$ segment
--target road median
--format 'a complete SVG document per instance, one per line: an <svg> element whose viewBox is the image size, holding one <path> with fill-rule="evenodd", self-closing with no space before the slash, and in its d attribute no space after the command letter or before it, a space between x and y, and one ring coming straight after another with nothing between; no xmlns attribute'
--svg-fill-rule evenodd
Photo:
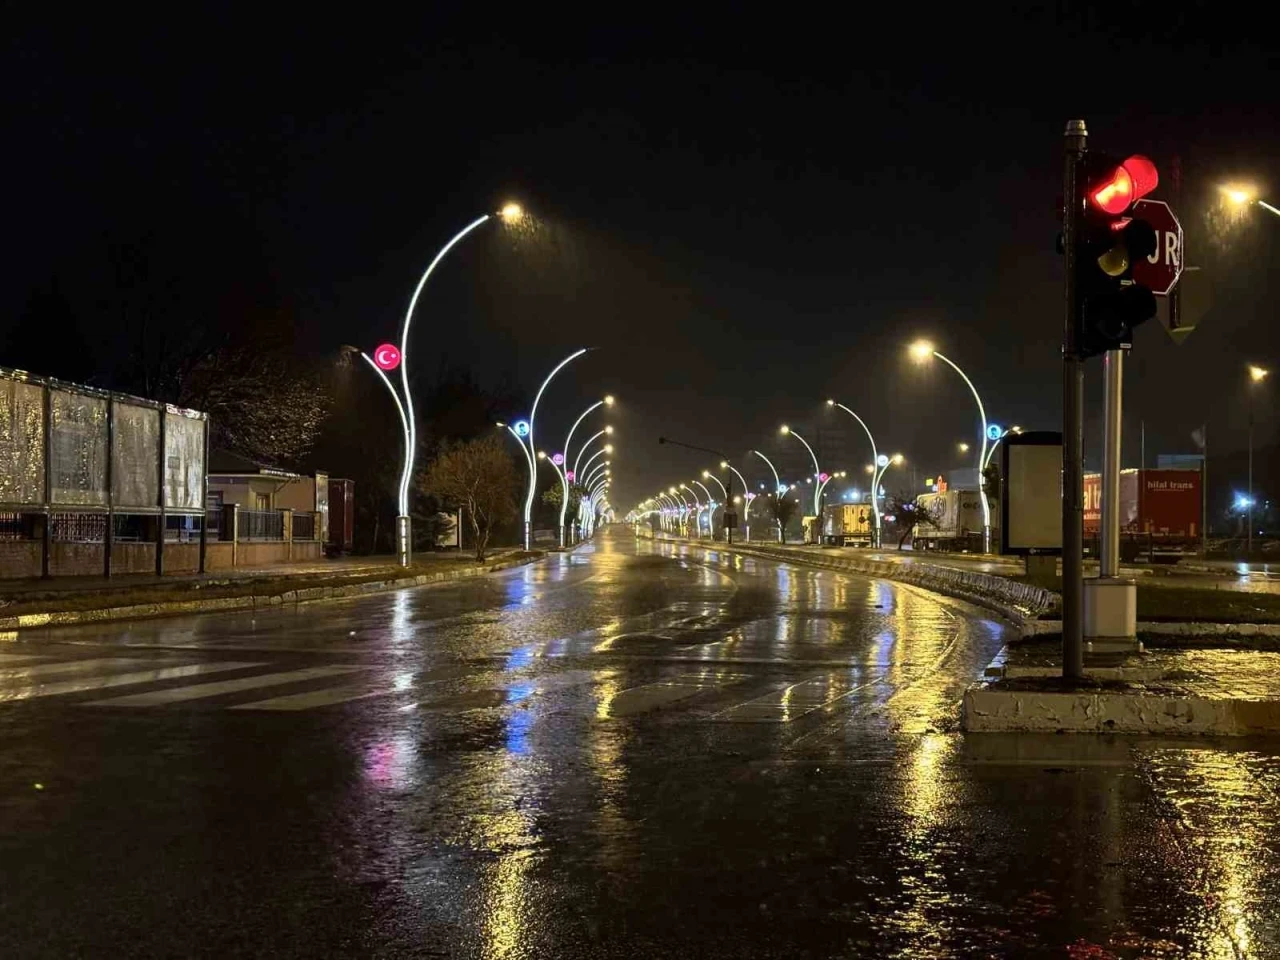
<svg viewBox="0 0 1280 960"><path fill-rule="evenodd" d="M792 547L781 545L737 544L668 538L663 538L700 547L707 550L719 550L802 564L819 568L912 584L976 604L999 614L1024 631L1041 616L1060 608L1060 597L1055 593L1039 586L984 572L960 569L918 560L905 564L833 554L818 548Z"/></svg>

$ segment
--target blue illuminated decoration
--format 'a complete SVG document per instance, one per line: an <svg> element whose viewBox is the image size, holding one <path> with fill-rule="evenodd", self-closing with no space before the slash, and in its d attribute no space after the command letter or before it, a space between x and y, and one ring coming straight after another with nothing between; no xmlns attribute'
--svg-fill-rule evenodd
<svg viewBox="0 0 1280 960"><path fill-rule="evenodd" d="M513 428L515 432L519 437L524 438L528 436L530 432L530 424L524 420L519 420L514 423Z"/></svg>
<svg viewBox="0 0 1280 960"><path fill-rule="evenodd" d="M890 463L890 458L884 454L879 454L876 459L877 466L885 467Z"/></svg>
<svg viewBox="0 0 1280 960"><path fill-rule="evenodd" d="M998 440L1003 436L1004 432L1003 428L1000 425L992 423L987 428L986 434L988 439L993 440Z"/></svg>

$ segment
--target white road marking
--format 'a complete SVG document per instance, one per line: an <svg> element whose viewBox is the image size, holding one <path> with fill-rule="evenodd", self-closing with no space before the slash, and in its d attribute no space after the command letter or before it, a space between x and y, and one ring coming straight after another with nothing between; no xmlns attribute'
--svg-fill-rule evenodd
<svg viewBox="0 0 1280 960"><path fill-rule="evenodd" d="M91 706L152 706L193 700L262 687L281 685L349 673L368 668L358 665L330 665L186 686L142 693L92 702Z"/></svg>
<svg viewBox="0 0 1280 960"><path fill-rule="evenodd" d="M363 687L333 687L299 693L285 695L253 702L235 705L229 708L237 710L298 711L312 708L332 705L375 696L390 694L397 691L390 688L371 689Z"/></svg>
<svg viewBox="0 0 1280 960"><path fill-rule="evenodd" d="M0 690L0 702L64 694L180 678L201 674L262 666L266 664L243 662L216 662L152 669L105 676L52 682L19 687L10 691Z"/></svg>
<svg viewBox="0 0 1280 960"><path fill-rule="evenodd" d="M17 682L56 674L101 672L117 667L131 667L155 661L139 658L98 658L94 659L62 661L14 668L0 669L0 683Z"/></svg>

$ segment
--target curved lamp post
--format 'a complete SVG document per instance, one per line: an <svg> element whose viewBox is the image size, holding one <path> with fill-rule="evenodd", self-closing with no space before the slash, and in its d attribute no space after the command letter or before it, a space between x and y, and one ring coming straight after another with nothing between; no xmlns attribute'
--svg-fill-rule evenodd
<svg viewBox="0 0 1280 960"><path fill-rule="evenodd" d="M529 455L529 483L523 517L525 550L530 550L532 533L531 518L536 486L536 469L533 457L535 452L534 441L534 429L537 408L543 393L550 382L563 367L587 352L587 348L581 348L563 359L548 375L541 385L535 397L527 424L527 433L520 439L527 444Z"/></svg>
<svg viewBox="0 0 1280 960"><path fill-rule="evenodd" d="M722 502L724 505L723 509L727 516L729 501L729 492L722 481L708 470L704 470L702 475L704 479L710 479L714 481L721 490L724 498ZM712 524L713 528L712 533L713 538L715 537L714 520L714 511L712 517Z"/></svg>
<svg viewBox="0 0 1280 960"><path fill-rule="evenodd" d="M784 424L780 429L780 434L793 436L803 444L810 454L814 468L815 493L814 500L814 516L821 516L820 501L820 493L817 485L821 483L821 471L815 454L812 448L802 436Z"/></svg>
<svg viewBox="0 0 1280 960"><path fill-rule="evenodd" d="M828 406L839 408L855 419L864 431L871 445L873 463L878 461L879 455L874 438L865 422L861 417L845 405L829 398ZM872 499L875 545L878 549L881 545L881 511L878 505L878 485L873 484L872 491Z"/></svg>
<svg viewBox="0 0 1280 960"><path fill-rule="evenodd" d="M983 553L990 553L991 543L991 530L990 507L986 494L982 474L986 459L988 436L987 432L988 426L984 406L974 384L958 365L936 350L930 342L921 340L912 344L910 350L912 357L921 363L935 357L950 366L964 381L969 388L977 405L981 422L981 444L977 461L979 493L983 511Z"/></svg>
<svg viewBox="0 0 1280 960"><path fill-rule="evenodd" d="M396 536L397 554L400 565L407 566L411 559L411 521L409 513L409 491L416 452L416 418L407 371L407 342L416 305L427 281L437 266L454 246L470 233L496 215L485 214L470 223L457 233L441 248L422 274L411 296L402 325L402 331L398 350L388 343L376 349L374 359L361 351L361 355L376 370L395 401L401 419L405 448L397 501ZM507 222L517 221L524 215L518 204L505 205L496 216ZM384 371L393 371L399 367L403 401Z"/></svg>
<svg viewBox="0 0 1280 960"><path fill-rule="evenodd" d="M679 501L680 509L679 519L681 534L683 536L687 535L687 518L691 509L687 501L684 496L677 487L671 486L668 491L671 496Z"/></svg>
<svg viewBox="0 0 1280 960"><path fill-rule="evenodd" d="M707 497L708 525L708 532L712 539L714 539L714 514L715 504L713 496L708 488L697 480L695 479L691 481L701 489Z"/></svg>
<svg viewBox="0 0 1280 960"><path fill-rule="evenodd" d="M564 455L566 459L565 469L562 473L562 504L559 522L561 547L566 546L567 537L566 518L567 510L570 494L570 484L576 482L576 474L568 468L567 459L571 454L571 444L574 433L583 420L592 412L602 406L612 406L614 399L611 395L587 407L574 422L567 435L563 448Z"/></svg>
<svg viewBox="0 0 1280 960"><path fill-rule="evenodd" d="M693 500L694 505L693 510L693 514L695 522L695 537L700 539L701 533L701 524L700 520L702 511L702 506L695 491L686 484L680 483L680 488L688 492Z"/></svg>
<svg viewBox="0 0 1280 960"><path fill-rule="evenodd" d="M752 503L756 497L752 492L747 484L743 475L727 460L720 463L721 468L730 470L739 480L742 484L744 493L743 498L744 506L743 517L746 539L750 541L750 533L749 514Z"/></svg>
<svg viewBox="0 0 1280 960"><path fill-rule="evenodd" d="M751 450L750 453L753 453L762 459L769 467L775 478L775 486L773 492L775 496L779 496L784 492L784 488L781 482L775 466L771 462L768 457L758 450ZM782 523L778 520L777 525L780 541L782 538Z"/></svg>
<svg viewBox="0 0 1280 960"><path fill-rule="evenodd" d="M995 438L987 453L983 468L984 472L991 462L996 449L1002 440L1011 433L1016 434L1020 434L1023 429L1019 426L1013 426L1007 429L995 430L996 425L992 424L989 431L995 434Z"/></svg>
<svg viewBox="0 0 1280 960"><path fill-rule="evenodd" d="M581 459L587 449L594 441L603 436L611 436L613 432L612 426L606 426L586 440L582 445L575 459L573 470L575 476L579 475ZM565 453L567 459L569 453L567 446Z"/></svg>

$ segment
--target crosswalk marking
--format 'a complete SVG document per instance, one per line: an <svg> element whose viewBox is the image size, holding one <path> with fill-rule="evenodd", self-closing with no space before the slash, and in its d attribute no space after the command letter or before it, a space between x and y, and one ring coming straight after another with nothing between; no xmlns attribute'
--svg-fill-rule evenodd
<svg viewBox="0 0 1280 960"><path fill-rule="evenodd" d="M0 702L19 700L87 691L136 684L182 678L203 674L262 666L266 664L245 662L227 662L223 661L143 670L107 676L39 683L0 691Z"/></svg>
<svg viewBox="0 0 1280 960"><path fill-rule="evenodd" d="M391 689L381 688L371 689L367 687L345 687L339 686L292 694L287 694L259 701L234 705L228 709L242 710L295 711L336 704L391 693Z"/></svg>
<svg viewBox="0 0 1280 960"><path fill-rule="evenodd" d="M332 665L315 667L166 689L90 702L90 706L149 706L189 701L234 692L328 677L349 673L366 668L359 665Z"/></svg>
<svg viewBox="0 0 1280 960"><path fill-rule="evenodd" d="M96 672L117 667L131 667L152 661L136 658L99 658L95 659L52 662L29 666L0 669L0 682L21 681L55 674Z"/></svg>
<svg viewBox="0 0 1280 960"><path fill-rule="evenodd" d="M0 653L0 666L28 662L35 660L42 660L47 658L41 655L25 654L14 654Z"/></svg>

